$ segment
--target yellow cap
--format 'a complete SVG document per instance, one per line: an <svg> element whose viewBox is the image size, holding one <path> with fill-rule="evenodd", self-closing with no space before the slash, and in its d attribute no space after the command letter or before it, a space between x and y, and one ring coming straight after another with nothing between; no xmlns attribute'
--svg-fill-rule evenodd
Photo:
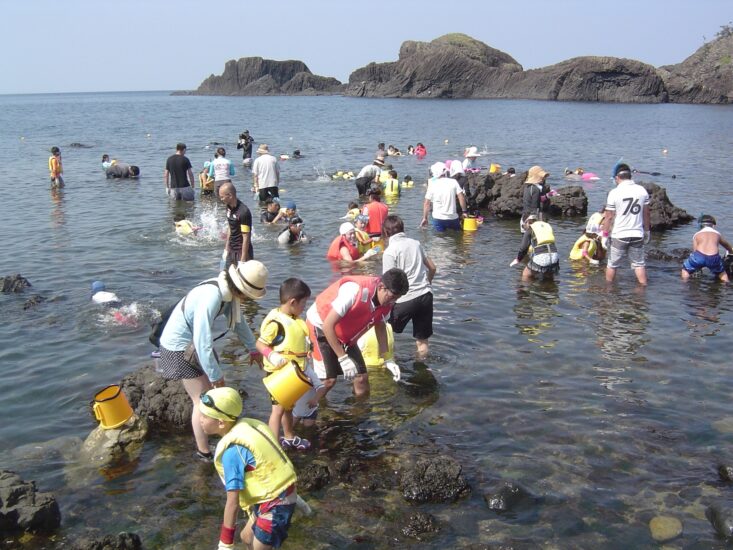
<svg viewBox="0 0 733 550"><path fill-rule="evenodd" d="M214 388L201 395L199 406L201 413L207 416L218 420L227 421L236 421L242 412L243 406L242 400L237 390L227 387L222 387L218 388Z"/></svg>

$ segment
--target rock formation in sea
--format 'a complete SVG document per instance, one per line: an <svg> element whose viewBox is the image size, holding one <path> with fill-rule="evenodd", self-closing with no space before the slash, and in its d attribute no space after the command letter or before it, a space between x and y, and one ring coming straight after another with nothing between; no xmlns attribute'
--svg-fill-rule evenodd
<svg viewBox="0 0 733 550"><path fill-rule="evenodd" d="M192 94L201 95L249 96L274 95L319 95L340 93L342 86L338 79L314 75L302 61L279 61L264 59L260 57L245 57L238 60L230 60L225 65L224 72L219 76L212 74Z"/></svg>

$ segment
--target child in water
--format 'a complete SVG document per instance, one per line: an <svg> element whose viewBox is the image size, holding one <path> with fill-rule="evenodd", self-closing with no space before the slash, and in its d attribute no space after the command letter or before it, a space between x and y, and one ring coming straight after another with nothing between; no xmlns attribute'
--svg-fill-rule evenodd
<svg viewBox="0 0 733 550"><path fill-rule="evenodd" d="M265 202L265 207L261 214L261 222L267 224L275 223L274 222L278 215L280 210L280 204L278 200L272 197L268 197Z"/></svg>
<svg viewBox="0 0 733 550"><path fill-rule="evenodd" d="M303 228L303 222L301 218L297 216L289 219L288 227L279 234L277 239L279 244L294 244L308 241L308 238Z"/></svg>
<svg viewBox="0 0 733 550"><path fill-rule="evenodd" d="M360 214L361 210L357 202L351 201L348 205L348 210L345 216L340 219L348 220L353 222L358 215Z"/></svg>
<svg viewBox="0 0 733 550"><path fill-rule="evenodd" d="M601 230L601 223L603 220L603 211L593 214L589 219L586 226L585 231L575 242L569 256L570 260L580 260L585 259L592 265L598 265L600 260L605 257L605 251L602 245Z"/></svg>
<svg viewBox="0 0 733 550"><path fill-rule="evenodd" d="M192 222L188 220L181 214L176 214L174 217L174 224L175 230L177 235L186 237L184 236L194 235L204 227L200 226L195 226Z"/></svg>
<svg viewBox="0 0 733 550"><path fill-rule="evenodd" d="M104 282L98 280L93 282L91 286L91 299L95 304L103 306L109 313L116 324L136 327L139 315L137 305L134 303L129 306L124 306L115 293L106 291L106 287Z"/></svg>
<svg viewBox="0 0 733 550"><path fill-rule="evenodd" d="M264 356L264 368L268 376L292 363L296 364L297 368L304 370L310 348L306 323L300 318L311 294L310 289L306 283L296 278L289 278L282 282L279 290L280 306L270 311L262 323L259 337L256 343L257 350ZM287 410L271 396L272 408L268 424L272 433L279 437L281 425L284 437L278 438L282 447L286 449L305 450L310 449L310 442L296 435L293 430L293 417L292 408ZM325 393L325 387L321 395L315 398L316 403Z"/></svg>
<svg viewBox="0 0 733 550"><path fill-rule="evenodd" d="M63 167L60 149L55 146L51 148L51 155L49 158L48 164L50 175L50 179L52 184L52 188L63 188L65 184L62 176L63 174Z"/></svg>
<svg viewBox="0 0 733 550"><path fill-rule="evenodd" d="M729 253L733 253L733 249L729 243L716 229L716 219L710 215L702 215L699 224L701 228L693 237L693 250L689 257L684 261L681 273L681 278L686 281L696 272L706 267L723 282L729 282L729 278L719 251L721 246Z"/></svg>

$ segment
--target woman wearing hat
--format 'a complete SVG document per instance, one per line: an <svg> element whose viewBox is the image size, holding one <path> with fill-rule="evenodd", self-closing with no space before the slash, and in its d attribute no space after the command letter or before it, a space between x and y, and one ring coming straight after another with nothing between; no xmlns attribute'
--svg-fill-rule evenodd
<svg viewBox="0 0 733 550"><path fill-rule="evenodd" d="M535 215L537 219L542 220L542 214L540 207L548 190L545 183L550 174L539 166L532 166L529 170L523 194L523 204L522 215L520 221L520 228L523 234L525 230L525 222L529 215Z"/></svg>
<svg viewBox="0 0 733 550"><path fill-rule="evenodd" d="M265 295L268 270L260 261L251 260L234 265L219 274L218 278L206 280L195 287L176 305L167 322L160 339L160 369L163 377L172 380L181 380L193 403L192 424L197 449L196 454L200 459L212 460L207 437L200 425L199 396L210 388L224 386L224 376L212 344L233 328L240 340L250 352L250 363L254 361L260 364L262 359L255 346L255 339L241 312L240 302L247 298L257 300ZM227 320L227 328L221 336L213 337L212 330L215 319L223 315Z"/></svg>

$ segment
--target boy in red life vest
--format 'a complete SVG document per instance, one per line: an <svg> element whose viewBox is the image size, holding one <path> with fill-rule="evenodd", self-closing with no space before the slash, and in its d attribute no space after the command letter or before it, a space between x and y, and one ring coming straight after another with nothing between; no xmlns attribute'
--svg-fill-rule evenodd
<svg viewBox="0 0 733 550"><path fill-rule="evenodd" d="M369 382L365 362L357 343L358 338L374 325L381 356L387 355L388 348L385 324L397 299L407 293L409 285L405 272L395 267L385 272L381 277L371 276L350 276L341 278L323 291L308 310L306 317L313 349L314 371L323 382L327 392L335 385L337 377L342 374L347 381L353 381L354 392L357 397L369 395ZM397 379L399 375L399 367L390 360L388 365L384 364Z"/></svg>

